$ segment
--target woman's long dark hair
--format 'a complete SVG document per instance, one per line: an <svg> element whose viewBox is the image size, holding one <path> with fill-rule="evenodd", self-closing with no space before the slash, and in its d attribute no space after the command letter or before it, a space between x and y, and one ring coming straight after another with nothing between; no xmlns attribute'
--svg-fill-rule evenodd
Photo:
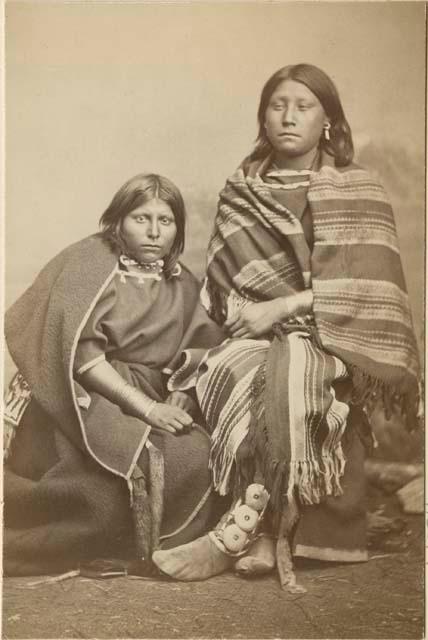
<svg viewBox="0 0 428 640"><path fill-rule="evenodd" d="M100 219L101 232L104 238L125 253L127 248L123 240L121 231L124 218L132 211L138 207L155 198L162 200L171 208L175 219L177 233L171 251L164 259L165 263L164 268L165 276L169 277L172 273L180 255L184 249L186 215L184 201L178 188L167 178L157 174L138 174L129 180L117 191L108 207L102 215Z"/></svg>
<svg viewBox="0 0 428 640"><path fill-rule="evenodd" d="M269 154L272 148L265 131L265 114L272 95L280 83L286 80L292 80L303 84L314 93L322 105L331 125L329 142L322 136L320 140L320 147L335 158L335 166L346 166L352 163L354 152L351 129L346 119L337 89L329 76L316 66L302 63L295 65L286 66L280 69L271 76L264 86L261 95L258 113L259 131L254 150L250 156L251 160L259 159Z"/></svg>

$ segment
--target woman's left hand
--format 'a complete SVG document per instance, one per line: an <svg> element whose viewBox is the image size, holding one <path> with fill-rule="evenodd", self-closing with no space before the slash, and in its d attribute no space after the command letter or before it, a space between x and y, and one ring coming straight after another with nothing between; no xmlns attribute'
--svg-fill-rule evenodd
<svg viewBox="0 0 428 640"><path fill-rule="evenodd" d="M172 391L165 401L169 405L178 407L193 416L197 408L195 401L189 395L184 392L180 391Z"/></svg>
<svg viewBox="0 0 428 640"><path fill-rule="evenodd" d="M286 319L288 311L284 297L273 300L264 302L248 304L224 323L232 338L257 338L268 333L276 322Z"/></svg>

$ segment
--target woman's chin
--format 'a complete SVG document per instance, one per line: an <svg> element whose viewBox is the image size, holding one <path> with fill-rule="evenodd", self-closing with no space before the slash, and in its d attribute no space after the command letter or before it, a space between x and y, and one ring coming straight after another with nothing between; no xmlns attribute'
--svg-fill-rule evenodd
<svg viewBox="0 0 428 640"><path fill-rule="evenodd" d="M145 251L144 253L140 253L137 257L138 261L142 264L149 264L155 262L155 261L163 259L165 255L163 251L159 250L155 250L151 251Z"/></svg>

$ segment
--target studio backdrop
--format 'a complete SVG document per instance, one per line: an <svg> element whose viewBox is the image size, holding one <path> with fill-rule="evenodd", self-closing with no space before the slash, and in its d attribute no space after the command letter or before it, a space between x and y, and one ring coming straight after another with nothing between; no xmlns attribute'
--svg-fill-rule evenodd
<svg viewBox="0 0 428 640"><path fill-rule="evenodd" d="M425 8L422 2L293 2L121 3L117 2L41 3L7 3L6 8L6 307L26 288L49 258L70 243L97 230L98 219L115 191L130 175L151 170L168 176L182 189L189 215L185 263L202 277L207 242L215 212L217 195L227 177L251 149L257 132L256 113L262 87L267 78L282 65L303 62L317 64L335 80L355 138L356 160L378 174L387 189L395 211L404 266L418 339L422 344L423 320L425 131Z"/></svg>

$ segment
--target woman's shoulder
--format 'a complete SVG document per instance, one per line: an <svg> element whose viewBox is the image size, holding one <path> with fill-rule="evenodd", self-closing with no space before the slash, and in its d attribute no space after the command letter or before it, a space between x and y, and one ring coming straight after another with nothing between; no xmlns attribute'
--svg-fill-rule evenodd
<svg viewBox="0 0 428 640"><path fill-rule="evenodd" d="M270 153L261 154L257 154L253 152L244 158L244 159L236 170L234 175L238 172L242 172L245 177L254 178L258 174L262 175L269 167L271 162L272 154Z"/></svg>
<svg viewBox="0 0 428 640"><path fill-rule="evenodd" d="M85 280L82 275L89 270L93 273L98 273L100 279L112 269L117 260L114 251L100 234L93 234L67 246L48 261L41 269L30 287L32 291L49 290L57 282L66 282L71 286L76 282L82 284Z"/></svg>
<svg viewBox="0 0 428 640"><path fill-rule="evenodd" d="M68 266L81 265L86 263L91 264L100 259L117 260L117 257L113 249L100 233L96 233L79 240L69 245L61 250L47 262L43 270L61 269Z"/></svg>
<svg viewBox="0 0 428 640"><path fill-rule="evenodd" d="M104 238L101 233L96 233L85 237L69 245L60 251L53 259L54 260L61 257L64 258L70 258L73 256L93 252L107 254L114 254L114 251L110 244Z"/></svg>
<svg viewBox="0 0 428 640"><path fill-rule="evenodd" d="M326 180L339 186L341 185L350 187L353 186L357 189L364 190L375 190L385 194L384 186L375 172L355 162L352 162L345 166L336 166L328 165L324 166L317 172L319 181ZM315 177L315 182L318 182L316 174Z"/></svg>
<svg viewBox="0 0 428 640"><path fill-rule="evenodd" d="M334 170L340 174L347 175L350 179L361 180L365 179L366 181L374 183L381 184L379 179L374 171L357 163L353 161L347 165L343 166L335 166Z"/></svg>
<svg viewBox="0 0 428 640"><path fill-rule="evenodd" d="M193 289L200 289L202 284L197 278L194 274L185 264L180 261L176 266L177 275L172 275L172 278L176 278L185 285Z"/></svg>
<svg viewBox="0 0 428 640"><path fill-rule="evenodd" d="M117 259L98 233L73 243L61 251L45 264L32 283L17 300L8 311L10 322L14 323L18 317L31 317L36 305L40 310L46 307L54 297L57 305L70 300L74 295L82 299L81 291L89 292L88 296L95 295L101 285L112 271Z"/></svg>
<svg viewBox="0 0 428 640"><path fill-rule="evenodd" d="M378 178L375 173L356 163L353 162L343 167L337 166L325 165L311 177L311 187L308 193L308 199L312 201L329 199L332 200L342 199L346 200L349 204L352 200L357 201L375 202L384 209L390 211L391 207L390 199L383 185Z"/></svg>

